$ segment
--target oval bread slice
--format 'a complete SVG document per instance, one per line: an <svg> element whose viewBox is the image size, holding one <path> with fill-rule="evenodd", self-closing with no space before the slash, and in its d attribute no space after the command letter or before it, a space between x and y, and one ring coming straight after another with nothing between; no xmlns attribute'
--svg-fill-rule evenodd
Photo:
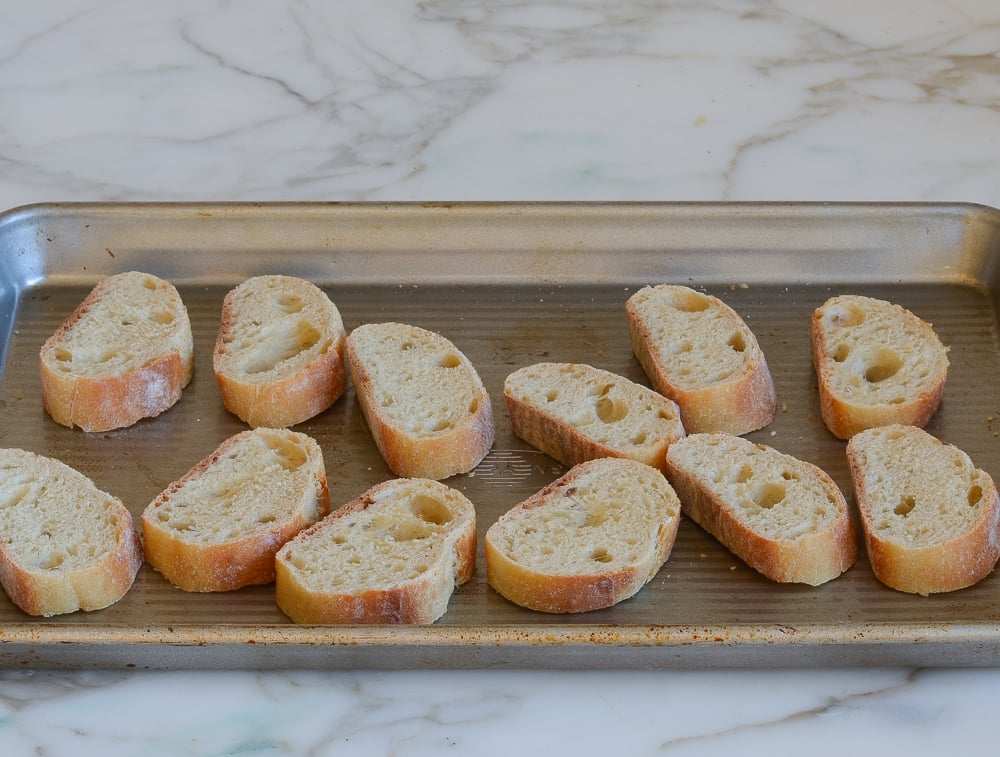
<svg viewBox="0 0 1000 757"><path fill-rule="evenodd" d="M310 282L292 276L266 275L250 278L228 293L223 304L220 324L213 355L213 367L225 407L251 426L280 428L294 425L314 417L328 408L342 395L346 387L346 370L343 353L346 334L339 311L323 291Z"/></svg>
<svg viewBox="0 0 1000 757"><path fill-rule="evenodd" d="M757 445L741 437L725 434L694 434L673 444L667 452L667 475L681 499L683 512L751 567L774 581L818 585L839 576L857 561L858 549L857 535L844 496L832 479L818 467L763 445Z"/></svg>
<svg viewBox="0 0 1000 757"><path fill-rule="evenodd" d="M488 530L484 539L488 582L500 595L523 607L549 613L576 613L610 607L636 594L655 575L670 555L679 526L680 502L661 471L638 461L616 458L605 458L578 464L558 480L502 515Z"/></svg>
<svg viewBox="0 0 1000 757"><path fill-rule="evenodd" d="M0 453L0 581L11 600L27 614L44 616L102 609L120 600L129 590L142 563L142 548L132 516L118 499L98 489L88 477L57 460L18 449L2 449Z"/></svg>
<svg viewBox="0 0 1000 757"><path fill-rule="evenodd" d="M249 585L269 583L275 578L274 556L278 549L297 533L326 515L330 500L320 446L310 436L284 429L259 428L233 435L180 479L169 486L148 505L141 516L146 560L169 581L180 589L195 592L231 591Z"/></svg>
<svg viewBox="0 0 1000 757"><path fill-rule="evenodd" d="M89 432L107 431L132 425L141 419L158 415L176 403L193 375L193 340L188 314L177 291L169 282L147 273L127 272L102 280L44 344L40 352L41 392L44 408L57 423Z"/></svg>
<svg viewBox="0 0 1000 757"><path fill-rule="evenodd" d="M681 419L687 433L724 432L738 435L762 428L773 421L776 405L776 395L771 374L755 336L735 311L716 297L683 286L665 284L640 289L626 302L626 313L633 350L655 390L677 402L681 410Z"/></svg>
<svg viewBox="0 0 1000 757"><path fill-rule="evenodd" d="M983 470L976 468L966 453L911 425L893 425L859 432L848 443L847 452L870 563L877 578L892 589L924 595L956 590L975 584L990 573L1000 557L1000 501L993 479Z"/></svg>
<svg viewBox="0 0 1000 757"><path fill-rule="evenodd" d="M937 410L941 401L949 365L947 351L930 325L903 307L886 301L857 295L845 295L829 299L812 314L811 325L813 361L817 373L822 416L831 433L844 440L865 429L899 423L923 427Z"/></svg>
<svg viewBox="0 0 1000 757"><path fill-rule="evenodd" d="M281 610L298 623L349 624L430 624L444 615L455 587L469 580L473 572L476 547L475 508L459 491L430 479L396 479L379 484L297 536L280 550L277 557L276 601Z"/></svg>
<svg viewBox="0 0 1000 757"><path fill-rule="evenodd" d="M390 470L398 476L441 479L471 470L484 458L496 438L491 401L474 366L446 337L426 329L398 323L363 324L353 330L347 340L348 362L359 403L377 446Z"/></svg>
<svg viewBox="0 0 1000 757"><path fill-rule="evenodd" d="M519 369L508 376L504 385L504 396L514 434L567 466L602 457L625 457L662 469L667 446L685 434L677 404L658 393L616 374L583 364L557 363L540 363Z"/></svg>

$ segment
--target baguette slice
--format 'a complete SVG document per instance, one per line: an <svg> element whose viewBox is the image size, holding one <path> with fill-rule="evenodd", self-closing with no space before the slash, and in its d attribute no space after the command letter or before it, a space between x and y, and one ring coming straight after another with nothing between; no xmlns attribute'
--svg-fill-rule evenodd
<svg viewBox="0 0 1000 757"><path fill-rule="evenodd" d="M102 280L44 344L40 353L41 391L43 406L56 423L90 432L107 431L132 425L141 419L158 415L174 405L193 376L193 339L187 311L176 289L169 283L153 275L128 271Z"/></svg>
<svg viewBox="0 0 1000 757"><path fill-rule="evenodd" d="M228 591L275 580L274 556L278 549L298 532L323 517L329 509L329 495L321 448L310 436L288 430L260 428L233 435L180 479L170 485L147 506L142 516L146 560L170 582L184 591L199 592Z"/></svg>
<svg viewBox="0 0 1000 757"><path fill-rule="evenodd" d="M620 457L634 459L658 468L663 468L665 452L669 444L685 435L677 404L656 392L615 374L583 364L557 363L540 363L517 370L508 376L504 385L504 396L514 434L568 466L601 457Z"/></svg>
<svg viewBox="0 0 1000 757"><path fill-rule="evenodd" d="M389 480L372 488L293 539L280 550L277 557L276 601L281 610L298 623L349 624L430 624L445 614L454 588L472 578L476 547L476 519L474 505L458 491L431 479L410 479Z"/></svg>
<svg viewBox="0 0 1000 757"><path fill-rule="evenodd" d="M661 471L638 461L616 458L603 458L576 465L558 480L502 515L488 530L484 539L488 582L500 594L517 605L549 613L575 613L610 607L636 594L658 571L672 551L680 520L680 502Z"/></svg>
<svg viewBox="0 0 1000 757"><path fill-rule="evenodd" d="M818 467L767 447L729 434L695 434L670 446L667 455L668 477L680 497L684 513L754 569L776 582L802 583L816 586L839 576L857 561L858 549L856 531L843 494L830 477Z"/></svg>
<svg viewBox="0 0 1000 757"><path fill-rule="evenodd" d="M491 401L474 366L448 339L432 331L399 323L364 324L352 331L347 341L348 362L360 405L376 444L387 465L397 476L441 479L471 470L485 457L496 437Z"/></svg>
<svg viewBox="0 0 1000 757"><path fill-rule="evenodd" d="M1000 498L991 475L975 467L967 454L953 446L947 445L921 429L906 425L893 425L859 432L848 443L847 452L870 563L877 578L887 586L905 592L924 595L969 587L991 573L1000 555Z"/></svg>
<svg viewBox="0 0 1000 757"><path fill-rule="evenodd" d="M865 429L899 423L923 427L940 406L949 365L947 351L930 325L900 306L881 300L855 295L832 297L812 314L811 329L813 359L818 378L821 413L827 427L837 438L846 439Z"/></svg>
<svg viewBox="0 0 1000 757"><path fill-rule="evenodd" d="M346 334L339 311L323 291L310 282L291 276L267 275L250 278L228 293L223 304L220 326L213 354L213 367L225 407L251 426L280 428L294 425L314 417L328 408L342 395L346 387L346 370L343 353Z"/></svg>
<svg viewBox="0 0 1000 757"><path fill-rule="evenodd" d="M684 286L664 284L640 289L626 302L626 313L633 350L655 389L679 404L683 424L687 433L722 432L741 434L762 428L773 421L776 405L776 394L769 368L755 336L736 312L719 299Z"/></svg>
<svg viewBox="0 0 1000 757"><path fill-rule="evenodd" d="M0 453L0 582L12 601L27 614L45 616L104 608L120 600L129 590L142 563L142 548L132 516L118 499L98 489L89 478L59 461L19 449L2 449Z"/></svg>

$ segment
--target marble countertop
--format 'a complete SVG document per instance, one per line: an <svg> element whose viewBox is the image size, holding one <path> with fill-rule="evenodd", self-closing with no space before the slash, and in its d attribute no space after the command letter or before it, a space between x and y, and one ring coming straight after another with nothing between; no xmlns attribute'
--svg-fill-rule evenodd
<svg viewBox="0 0 1000 757"><path fill-rule="evenodd" d="M402 0L247 2L53 0L43 3L8 3L0 12L0 208L50 201L265 200L772 200L959 201L1000 206L1000 9L995 0L936 0L832 3L810 0L615 3L604 0L492 3ZM695 754L805 750L824 755L866 749L882 740L913 756L994 742L991 709L1000 692L998 670L876 669L856 670L257 672L0 671L0 749L5 755L98 753L111 755L542 753Z"/></svg>

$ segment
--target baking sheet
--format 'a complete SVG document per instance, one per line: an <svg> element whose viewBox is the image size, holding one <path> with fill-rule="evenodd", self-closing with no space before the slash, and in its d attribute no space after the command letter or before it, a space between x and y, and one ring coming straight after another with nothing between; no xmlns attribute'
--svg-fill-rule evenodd
<svg viewBox="0 0 1000 757"><path fill-rule="evenodd" d="M512 436L502 398L503 379L514 369L541 360L585 362L648 384L630 349L623 304L644 284L679 282L718 295L739 311L758 337L774 376L780 408L773 425L747 437L818 464L853 498L843 445L822 424L809 352L808 315L830 295L851 292L891 299L931 322L950 351L951 367L942 407L927 430L961 447L995 478L1000 472L1000 396L996 282L1000 242L1000 211L966 204L469 203L295 204L51 204L14 209L0 216L0 443L60 458L124 501L136 516L166 486L244 425L223 409L211 370L211 352L224 293L250 275L280 272L313 280L337 303L348 329L369 321L399 320L442 332L471 357L493 399L498 433L494 449L473 472L446 480L476 503L480 541L476 576L455 592L447 614L434 625L413 627L294 626L275 606L272 585L207 596L180 592L145 565L127 597L106 610L45 619L28 617L0 595L0 666L89 668L485 668L489 667L646 668L735 666L990 665L1000 664L1000 576L993 575L967 590L924 598L897 593L875 581L864 555L843 577L817 588L775 584L748 568L690 521L683 521L671 559L639 595L607 610L569 616L545 615L513 606L487 586L480 538L498 515L561 475L563 467ZM40 346L102 276L136 268L175 282L188 308L195 337L195 377L178 404L162 416L119 431L90 435L56 425L44 414L39 397L37 356ZM391 476L375 449L350 388L331 410L295 428L316 437L323 449L334 507Z"/></svg>

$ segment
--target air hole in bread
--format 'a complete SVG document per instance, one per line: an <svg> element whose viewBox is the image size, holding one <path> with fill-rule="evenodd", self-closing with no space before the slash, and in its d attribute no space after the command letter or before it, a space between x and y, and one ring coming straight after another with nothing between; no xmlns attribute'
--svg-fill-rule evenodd
<svg viewBox="0 0 1000 757"><path fill-rule="evenodd" d="M676 291L672 298L672 305L678 310L685 312L700 312L708 309L711 305L708 298L698 293L691 291Z"/></svg>
<svg viewBox="0 0 1000 757"><path fill-rule="evenodd" d="M976 506L982 499L983 495L983 491L981 487L977 485L975 485L969 488L967 499L969 506Z"/></svg>
<svg viewBox="0 0 1000 757"><path fill-rule="evenodd" d="M276 434L269 434L261 433L253 438L258 443L264 444L272 451L275 461L288 471L295 471L305 464L308 457L306 451L299 445Z"/></svg>
<svg viewBox="0 0 1000 757"><path fill-rule="evenodd" d="M836 346L831 355L833 360L838 363L842 363L849 357L851 350L850 346L842 343Z"/></svg>
<svg viewBox="0 0 1000 757"><path fill-rule="evenodd" d="M595 405L595 410L598 417L603 423L610 423L618 421L624 418L628 413L628 407L626 403L619 399L613 399L605 396L600 398Z"/></svg>
<svg viewBox="0 0 1000 757"><path fill-rule="evenodd" d="M57 348L54 353L54 356L57 361L64 362L71 362L73 359L72 353L68 349L62 348Z"/></svg>
<svg viewBox="0 0 1000 757"><path fill-rule="evenodd" d="M606 563L610 562L614 559L607 551L606 549L600 548L595 550L590 554L591 559L597 562Z"/></svg>
<svg viewBox="0 0 1000 757"><path fill-rule="evenodd" d="M259 517L258 521L259 524L266 524L275 522L277 520L277 516L273 514L269 514Z"/></svg>
<svg viewBox="0 0 1000 757"><path fill-rule="evenodd" d="M909 495L902 496L900 501L894 509L895 514L905 517L912 511L915 506L915 500L913 496Z"/></svg>
<svg viewBox="0 0 1000 757"><path fill-rule="evenodd" d="M749 480L753 475L753 468L748 464L743 464L736 472L733 478L735 483L743 483Z"/></svg>
<svg viewBox="0 0 1000 757"><path fill-rule="evenodd" d="M400 346L401 351L406 351L414 348L414 345L412 341L404 341Z"/></svg>
<svg viewBox="0 0 1000 757"><path fill-rule="evenodd" d="M839 306L831 307L824 312L823 319L829 326L836 327L851 327L859 325L865 321L865 314L863 310L857 307L850 305L841 305Z"/></svg>
<svg viewBox="0 0 1000 757"><path fill-rule="evenodd" d="M752 499L757 506L764 509L769 509L784 500L786 495L786 487L783 483L769 482L756 488L752 495Z"/></svg>
<svg viewBox="0 0 1000 757"><path fill-rule="evenodd" d="M438 432L447 430L453 428L453 423L445 419L444 420L440 420L432 427L432 432Z"/></svg>
<svg viewBox="0 0 1000 757"><path fill-rule="evenodd" d="M340 545L346 543L347 540L345 536L341 534L337 534L332 537L332 543Z"/></svg>
<svg viewBox="0 0 1000 757"><path fill-rule="evenodd" d="M175 318L175 314L169 311L163 310L158 310L150 314L150 319L159 324L170 324L174 322Z"/></svg>
<svg viewBox="0 0 1000 757"><path fill-rule="evenodd" d="M903 365L902 359L893 351L884 347L878 351L864 374L865 380L871 383L878 383L886 380L896 375Z"/></svg>
<svg viewBox="0 0 1000 757"><path fill-rule="evenodd" d="M418 518L423 521L436 525L444 525L452 520L452 514L449 508L441 501L432 497L425 495L418 495L413 498L409 504L410 511Z"/></svg>
<svg viewBox="0 0 1000 757"><path fill-rule="evenodd" d="M592 396L603 397L610 393L611 389L615 386L611 383L607 383L592 387L588 393Z"/></svg>
<svg viewBox="0 0 1000 757"><path fill-rule="evenodd" d="M54 570L61 566L64 561L65 557L63 554L57 553L53 553L41 557L38 563L38 568L45 570Z"/></svg>
<svg viewBox="0 0 1000 757"><path fill-rule="evenodd" d="M290 293L282 293L277 299L277 303L279 307L283 312L291 314L301 312L305 306L302 298L297 295Z"/></svg>
<svg viewBox="0 0 1000 757"><path fill-rule="evenodd" d="M148 277L143 280L143 286L148 289L153 290L157 290L157 284L156 280L150 277Z"/></svg>
<svg viewBox="0 0 1000 757"><path fill-rule="evenodd" d="M796 481L801 480L799 476L796 472L787 470L782 472L782 479L790 481Z"/></svg>
<svg viewBox="0 0 1000 757"><path fill-rule="evenodd" d="M315 327L305 321L299 321L290 328L286 326L281 333L275 334L263 341L250 351L246 359L243 370L248 376L268 371L287 360L309 350L320 341L322 335Z"/></svg>
<svg viewBox="0 0 1000 757"><path fill-rule="evenodd" d="M448 369L458 367L461 365L461 361L459 357L452 353L450 353L441 358L439 363L440 367Z"/></svg>
<svg viewBox="0 0 1000 757"><path fill-rule="evenodd" d="M550 389L546 394L546 398L547 402L551 402L555 401L558 397L559 393L557 389Z"/></svg>
<svg viewBox="0 0 1000 757"><path fill-rule="evenodd" d="M641 445L645 443L648 438L648 434L645 432L640 432L632 437L631 442L634 445Z"/></svg>
<svg viewBox="0 0 1000 757"><path fill-rule="evenodd" d="M746 342L742 334L738 333L731 335L727 343L735 352L740 353L744 352L746 349Z"/></svg>

